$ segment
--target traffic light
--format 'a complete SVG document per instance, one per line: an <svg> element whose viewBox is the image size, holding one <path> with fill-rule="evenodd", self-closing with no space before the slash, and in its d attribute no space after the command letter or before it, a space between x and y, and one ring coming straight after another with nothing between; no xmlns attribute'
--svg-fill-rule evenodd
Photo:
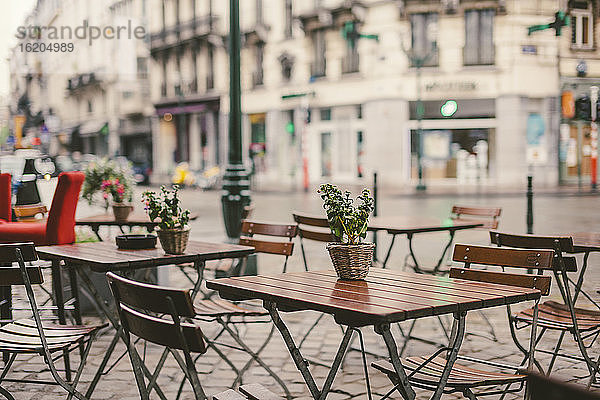
<svg viewBox="0 0 600 400"><path fill-rule="evenodd" d="M356 47L357 40L359 39L360 35L357 29L356 23L352 21L348 21L343 24L342 30L342 36L347 42L349 47L353 49Z"/></svg>
<svg viewBox="0 0 600 400"><path fill-rule="evenodd" d="M567 16L565 12L561 11L557 11L555 14L555 20L551 23L549 24L549 28L554 29L555 31L555 36L561 36L561 33L562 27L567 26L569 23L569 16Z"/></svg>
<svg viewBox="0 0 600 400"><path fill-rule="evenodd" d="M590 121L591 119L591 99L587 96L583 96L578 98L575 102L575 119Z"/></svg>

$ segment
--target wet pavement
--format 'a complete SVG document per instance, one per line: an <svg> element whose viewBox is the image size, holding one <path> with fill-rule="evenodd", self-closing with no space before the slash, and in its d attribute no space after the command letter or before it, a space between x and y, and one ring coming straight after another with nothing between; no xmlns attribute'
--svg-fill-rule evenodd
<svg viewBox="0 0 600 400"><path fill-rule="evenodd" d="M389 192L379 198L379 216L408 215L446 219L453 204L503 207L500 230L523 233L526 229L526 198L519 195L485 194L418 196L399 195ZM581 231L600 231L599 199L595 196L552 195L547 193L534 200L534 233L567 233ZM519 364L523 358L510 337L505 307L484 310L489 325L479 312L468 313L467 334L460 354L512 365ZM317 193L270 191L252 194L255 210L252 219L273 222L292 222L291 213L294 209L318 214L322 208ZM182 190L182 203L200 216L191 223L191 239L221 241L225 238L221 214L220 192L215 191ZM277 331L261 356L286 383L294 398L309 398L309 393ZM92 398L103 399L139 399L129 359L125 356L100 382ZM333 386L334 391L327 399L367 398L360 352L350 351ZM305 356L331 362L342 335L341 330L330 317L325 317L301 347ZM208 395L225 390L235 378L235 373L210 349L196 361L200 379ZM425 266L435 262L447 239L447 234L435 233L415 236L415 251ZM8 382L3 385L18 399L50 399L66 397L61 388ZM171 357L160 374L159 383L169 400L175 398L182 375ZM556 377L585 384L586 369L580 362L560 359L554 369ZM301 337L319 314L311 312L284 313L284 318L295 338ZM99 338L94 346L80 388L86 388L113 334L109 332ZM11 378L42 377L40 357L23 357L15 365ZM419 335L440 343L446 339L437 319L430 318L417 321L415 330ZM330 269L331 265L323 244L311 243L306 245L310 269ZM259 347L271 325L265 323L240 326L241 335L251 347ZM282 393L276 382L255 364L245 376L244 383L261 383L277 393ZM592 254L584 288L594 295L600 284L599 255ZM389 263L390 269L401 270L408 251L405 238L397 241ZM489 243L488 233L481 230L457 232L456 243ZM281 271L282 260L275 256L259 256L258 273L273 273ZM382 374L369 367L370 381L375 393L382 395L391 388L390 381ZM370 328L363 328L368 352L384 355L385 350L381 340ZM412 340L407 347L405 355L431 354L436 347ZM144 351L147 363L152 370L161 353L162 348L149 344ZM178 269L169 267L169 285L186 287L186 280ZM298 246L288 265L288 271L304 270ZM227 353L236 364L243 365L249 357L230 348ZM325 379L327 368L315 364L311 368L318 384ZM382 257L390 241L386 234L378 236L379 256ZM81 203L78 216L89 215L103 211ZM541 348L551 348L559 336L553 333L546 336ZM206 322L202 327L208 336L216 333L219 328ZM564 349L576 351L575 343L567 336L564 343ZM77 228L79 238L91 237L91 233L85 228ZM108 238L117 234L118 229L100 231L102 236ZM193 398L190 386L186 384L183 389L183 398ZM525 329L517 333L522 341L527 342L529 331ZM548 298L558 300L559 292L554 286ZM51 196L51 184L42 190L43 197ZM547 364L549 356L537 354L543 366ZM428 392L418 390L418 399L428 398ZM506 399L523 398L522 393L508 395ZM87 316L86 323L98 322L98 318ZM531 305L524 303L513 307L514 311ZM460 394L450 394L442 398L461 398ZM398 331L394 331L399 344L403 344ZM123 345L119 344L117 354L124 351ZM491 338L491 325L497 338ZM369 363L377 357L368 355ZM17 289L17 298L23 294ZM499 395L485 398L498 399ZM411 322L404 322L405 329Z"/></svg>

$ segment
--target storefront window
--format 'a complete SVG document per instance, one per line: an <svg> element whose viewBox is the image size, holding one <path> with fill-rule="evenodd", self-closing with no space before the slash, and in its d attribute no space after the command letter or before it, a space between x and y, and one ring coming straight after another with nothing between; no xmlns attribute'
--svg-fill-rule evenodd
<svg viewBox="0 0 600 400"><path fill-rule="evenodd" d="M249 154L252 164L253 172L265 172L266 139L266 132L265 125L266 113L249 114L251 129L251 140Z"/></svg>
<svg viewBox="0 0 600 400"><path fill-rule="evenodd" d="M486 178L488 173L489 163L489 143L492 129L455 129L451 130L422 130L421 143L422 161L426 179L433 179L456 178L460 180L470 180ZM418 167L418 143L417 130L411 130L412 177L416 179Z"/></svg>
<svg viewBox="0 0 600 400"><path fill-rule="evenodd" d="M324 177L332 177L332 167L331 136L331 132L322 132L321 135L321 175Z"/></svg>
<svg viewBox="0 0 600 400"><path fill-rule="evenodd" d="M364 176L363 163L364 147L363 149L364 143L363 131L358 131L357 134L357 177L361 178Z"/></svg>

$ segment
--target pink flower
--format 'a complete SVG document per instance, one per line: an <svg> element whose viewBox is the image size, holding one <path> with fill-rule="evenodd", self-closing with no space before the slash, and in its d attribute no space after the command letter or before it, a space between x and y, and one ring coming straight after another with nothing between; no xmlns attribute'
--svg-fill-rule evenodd
<svg viewBox="0 0 600 400"><path fill-rule="evenodd" d="M103 198L106 199L108 198L108 193L103 193Z"/></svg>

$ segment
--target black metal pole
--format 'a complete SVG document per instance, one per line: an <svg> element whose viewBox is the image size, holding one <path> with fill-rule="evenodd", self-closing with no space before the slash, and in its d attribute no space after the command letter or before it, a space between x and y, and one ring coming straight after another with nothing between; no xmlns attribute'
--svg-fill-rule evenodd
<svg viewBox="0 0 600 400"><path fill-rule="evenodd" d="M377 172L373 172L373 193L374 205L373 216L376 217L378 216L378 191ZM377 232L376 230L373 234L373 242L375 245L374 253L373 257L375 262L379 261L378 260L377 253Z"/></svg>
<svg viewBox="0 0 600 400"><path fill-rule="evenodd" d="M527 177L527 234L533 234L533 190L532 181L533 177L530 173Z"/></svg>
<svg viewBox="0 0 600 400"><path fill-rule="evenodd" d="M228 163L223 179L222 209L225 226L228 237L232 239L239 238L243 208L250 203L250 195L248 173L242 162L241 93L240 74L240 56L241 44L239 20L239 0L230 0L229 60L230 78L229 102Z"/></svg>

